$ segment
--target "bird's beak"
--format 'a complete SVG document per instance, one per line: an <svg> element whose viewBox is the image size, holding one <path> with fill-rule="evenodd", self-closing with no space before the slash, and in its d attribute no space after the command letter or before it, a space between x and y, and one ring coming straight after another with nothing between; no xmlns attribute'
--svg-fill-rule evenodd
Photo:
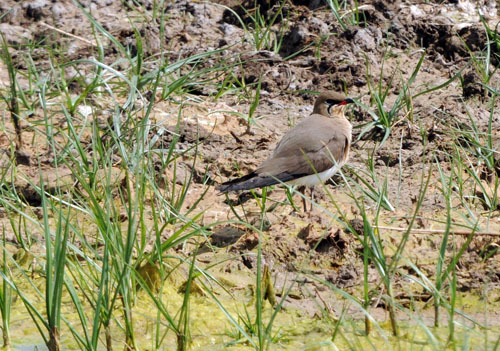
<svg viewBox="0 0 500 351"><path fill-rule="evenodd" d="M342 106L346 106L347 104L354 103L354 100L350 98L348 98L346 99L338 104L338 105Z"/></svg>

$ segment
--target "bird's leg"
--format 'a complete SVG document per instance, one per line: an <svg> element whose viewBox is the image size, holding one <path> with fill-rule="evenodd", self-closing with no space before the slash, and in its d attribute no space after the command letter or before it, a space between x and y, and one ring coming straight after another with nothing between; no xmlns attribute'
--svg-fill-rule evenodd
<svg viewBox="0 0 500 351"><path fill-rule="evenodd" d="M302 198L303 208L304 212L307 212L307 205L305 197L305 191L306 187L304 186L300 186L297 190L303 195Z"/></svg>
<svg viewBox="0 0 500 351"><path fill-rule="evenodd" d="M313 210L314 204L314 188L315 190L314 186L311 186L311 205L310 212L314 211Z"/></svg>

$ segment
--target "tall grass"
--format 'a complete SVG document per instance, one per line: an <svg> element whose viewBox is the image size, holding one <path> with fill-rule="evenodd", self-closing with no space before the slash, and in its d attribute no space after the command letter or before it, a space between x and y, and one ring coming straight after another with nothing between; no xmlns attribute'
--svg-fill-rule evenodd
<svg viewBox="0 0 500 351"><path fill-rule="evenodd" d="M241 6L247 20L246 22L236 11L229 7L222 5L220 5L232 14L236 18L246 35L246 40L248 40L257 51L264 50L270 50L276 53L279 52L283 43L285 33L287 29L287 20L283 13L284 6L288 3L284 0L279 2L279 7L276 9L270 7L265 14L258 1L255 1L255 6L251 11ZM280 27L277 31L273 30L273 27L277 22L279 18Z"/></svg>
<svg viewBox="0 0 500 351"><path fill-rule="evenodd" d="M371 75L371 71L368 57L365 58L367 75L368 79L367 81L370 95L370 104L375 105L375 111L363 104L359 104L375 119L371 122L368 122L359 136L360 139L366 133L376 128L380 130L383 135L381 145L387 140L393 127L401 121L408 117L412 120L413 109L411 95L411 87L415 80L420 70L425 58L426 53L423 52L416 66L408 80L401 79L399 93L397 97L389 111L386 110L385 103L389 93L393 89L395 84L395 78L398 73L396 69L393 71L387 84L384 84L384 66L385 60L388 55L389 46L386 50L381 66L377 85L372 80ZM401 116L400 111L406 106L406 113Z"/></svg>
<svg viewBox="0 0 500 351"><path fill-rule="evenodd" d="M14 67L11 55L9 50L10 50L4 35L2 32L1 36L2 42L1 49L2 59L7 67L9 79L9 95L5 96L2 92L1 97L7 104L11 119L14 126L15 132L15 146L16 160L17 158L17 154L22 147L22 139L20 121L20 110L18 98L18 91L16 75L16 71Z"/></svg>
<svg viewBox="0 0 500 351"><path fill-rule="evenodd" d="M42 184L37 190L42 200L43 222L39 224L45 234L46 252L42 258L45 269L46 293L39 292L45 299L45 311L36 306L22 289L20 284L8 274L4 265L3 277L22 299L50 350L60 350L61 319L65 321L74 338L83 349L96 350L102 339L107 350L114 349L112 332L114 322L123 330L126 349L138 349L133 309L137 294L135 282L141 279L134 267L146 258L143 252L153 233L156 240L156 252L150 253L165 274L163 262L166 253L172 247L192 236L199 235L199 229L185 235L185 231L195 224L196 218L186 218L180 211L189 183L183 190L171 189L171 201L167 203L155 182L154 172L147 156L156 152L150 139L151 123L149 119L155 98L143 110L137 107L136 100L142 96L142 91L152 83L152 97L161 86L165 99L188 82L190 75L201 73L192 70L180 80L171 78L185 65L198 62L214 53L207 53L165 65L151 75L143 75L142 39L136 31L137 53L136 57L126 56L132 65L128 72L120 72L105 63L102 47L98 44L99 59L95 60L86 59L58 64L54 58L52 73L53 82L47 79L40 95L40 106L43 110L45 119L37 133L47 136L47 147L52 150L60 167L65 166L72 170L76 186L67 193L47 194ZM170 328L178 334L178 349L186 349L189 344L189 305L190 289L186 291L186 302L181 307L181 317L177 323L172 313L165 309L159 310L158 315L170 321ZM110 126L102 130L93 111L90 115L80 115L79 107L88 104L90 96L102 97L107 94L114 107ZM83 65L95 68L90 83L80 82L85 88L75 99L62 72L65 67ZM55 89L62 98L59 107L65 118L65 127L61 129L53 122L53 113L50 106L47 88ZM65 318L60 306L66 292L78 314L81 328ZM155 230L151 230L146 222L145 201L151 196L161 210L154 215ZM159 242L167 226L159 223L165 219L171 224L181 220L184 226L164 244ZM99 35L107 37L126 55L126 49L87 13L96 30L96 40L99 44ZM3 207L12 208L20 218L27 217L20 202L10 203L10 198L3 197ZM165 166L176 161L175 140L169 147ZM5 294L4 322L8 322L8 289L3 289ZM92 136L90 145L82 143L82 135L90 131ZM117 167L112 163L113 155L118 155L122 161ZM49 218L53 213L58 219L54 227ZM36 282L24 273L24 277L33 287ZM194 270L190 269L188 282L192 279ZM157 320L157 336L162 323ZM79 224L75 223L73 217L84 221ZM81 248L77 249L71 243L76 241ZM120 102L120 95L126 96L124 103ZM7 61L8 66L14 71L12 62ZM34 224L38 223L35 218L28 217ZM67 256L77 259L67 261ZM6 326L4 336L9 334ZM105 331L101 340L101 329Z"/></svg>
<svg viewBox="0 0 500 351"><path fill-rule="evenodd" d="M2 331L3 347L7 347L10 346L11 340L10 333L11 315L12 303L13 303L12 288L11 287L6 279L2 279L2 284L0 288L0 311L2 318ZM7 258L8 252L6 248L5 227L2 230L3 237L2 238L3 247L2 258L2 276L7 278L12 279L9 268Z"/></svg>

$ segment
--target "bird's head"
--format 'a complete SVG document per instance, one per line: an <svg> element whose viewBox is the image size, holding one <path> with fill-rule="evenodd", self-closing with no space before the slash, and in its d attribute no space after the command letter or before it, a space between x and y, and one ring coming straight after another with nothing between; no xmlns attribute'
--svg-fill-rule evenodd
<svg viewBox="0 0 500 351"><path fill-rule="evenodd" d="M337 116L343 116L346 106L351 103L354 103L354 100L345 96L344 94L335 92L322 92L316 100L314 107L313 114L319 114L330 117Z"/></svg>

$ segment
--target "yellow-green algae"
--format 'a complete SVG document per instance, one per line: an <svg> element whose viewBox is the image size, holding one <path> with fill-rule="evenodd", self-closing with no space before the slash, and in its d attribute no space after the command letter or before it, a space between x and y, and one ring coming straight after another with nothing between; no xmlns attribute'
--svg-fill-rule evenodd
<svg viewBox="0 0 500 351"><path fill-rule="evenodd" d="M483 296L472 293L458 293L456 308L469 314L480 323L487 321L491 326L486 329L475 327L457 315L455 319L455 345L447 343L449 329L445 321L440 328L432 328L432 309L422 303L418 304L420 312L413 312L413 320L400 321L401 338L392 338L389 324L382 318L377 318L381 332L376 328L369 338L363 335L363 320L359 316L344 319L335 340L331 340L336 324L336 319L312 317L301 311L290 308L281 310L274 322L271 335L273 340L269 350L355 350L374 349L378 350L409 349L414 345L413 349L424 350L434 350L445 345L451 350L455 348L476 349L465 345L477 345L480 350L491 350L500 334L498 316L494 312L500 310L499 293L488 289ZM189 348L193 350L253 350L254 348L243 338L238 342L239 333L209 295L205 294L191 294L190 299L189 314L191 341ZM256 284L253 271L233 270L230 274L218 273L217 278L231 293L231 295L214 285L213 293L221 303L237 321L238 317L245 318L245 309L250 313L252 323L255 319L254 296L248 293L247 286ZM142 349L154 349L154 332L158 315L150 296L145 291L139 291L133 311L134 329L137 345ZM12 305L12 341L16 348L33 349L35 345L42 346L43 341L19 297ZM179 289L185 281L185 272L180 273L178 267L171 276L160 286L154 284L154 290L160 289L162 301L173 316L177 319L177 313L183 301L183 290ZM35 294L30 284L18 276L16 280L22 293L42 312L45 308L43 298ZM77 315L69 297L66 293L63 298L62 313L78 331L80 327ZM67 327L63 325L61 334L63 347L67 350L79 349ZM124 333L116 322L112 322L113 345L117 349L123 349ZM167 336L159 348L166 350L175 349L177 344L176 336L173 331L167 331ZM420 257L420 264L435 264L433 259L438 252L432 251L429 256ZM269 303L265 302L264 324L269 321L272 311ZM35 275L34 283L40 290L44 289L44 278L39 275ZM426 329L438 340L436 345L431 344ZM421 288L406 286L406 290L413 293ZM122 313L117 309L113 315L121 321ZM89 317L93 312L89 306L85 304ZM354 296L362 296L358 286ZM166 331L166 321L162 319L163 331ZM304 223L297 219L297 227L301 227ZM9 245L9 252L14 253L16 249ZM431 238L439 243L439 235ZM417 244L410 241L408 248ZM387 245L388 253L393 250ZM426 321L418 322L417 317ZM386 239L391 240L391 236L387 235ZM444 308L442 315L447 316Z"/></svg>
<svg viewBox="0 0 500 351"><path fill-rule="evenodd" d="M344 320L335 341L330 341L335 327L336 320L332 318L313 318L300 311L290 308L280 312L273 325L271 350L346 350L352 347L356 350L372 349L372 344L376 350L409 349L411 344L417 345L419 350L435 350L421 325L414 321L401 323L402 338L393 338L388 323L380 322L383 338L376 327L373 334L368 338L363 335L363 323L360 319L353 321L348 319ZM207 296L191 295L190 300L190 328L192 340L190 350L252 350L253 347L244 341L234 344L238 334L219 307ZM157 315L149 295L142 290L138 294L134 308L134 329L137 345L142 349L152 349L154 331ZM36 345L41 346L43 342L34 326L21 301L17 299L13 306L12 321L12 340L15 347L25 349ZM487 350L492 348L500 332L498 325L489 328L488 333L490 341L487 346L485 340L486 330L476 327L469 329L456 323L455 347L459 347L465 342L471 345L481 345L481 349ZM250 313L253 322L255 315L251 296L238 295L233 297L225 293L218 292L217 297L233 316L244 316L244 304ZM183 302L183 295L178 293L178 287L166 283L162 285L161 300L174 315ZM457 308L475 309L477 318L484 310L484 301L471 294L460 294ZM68 296L65 296L62 311L64 316L79 328L76 314ZM62 331L62 344L65 350L75 350L79 348L65 325ZM113 322L113 344L118 349L122 349L124 337L121 329ZM176 337L172 331L168 331L167 336L161 346L162 351L176 349ZM433 335L439 337L441 345L445 345L450 330L445 326L437 329L429 328ZM36 304L37 308L43 309L43 301L37 296L25 296ZM270 305L266 301L264 315L265 324L273 313ZM21 288L26 292L28 287L22 284ZM245 276L241 283L249 281ZM92 311L86 306L90 316ZM451 343L447 349L453 350ZM115 315L120 316L119 310Z"/></svg>

